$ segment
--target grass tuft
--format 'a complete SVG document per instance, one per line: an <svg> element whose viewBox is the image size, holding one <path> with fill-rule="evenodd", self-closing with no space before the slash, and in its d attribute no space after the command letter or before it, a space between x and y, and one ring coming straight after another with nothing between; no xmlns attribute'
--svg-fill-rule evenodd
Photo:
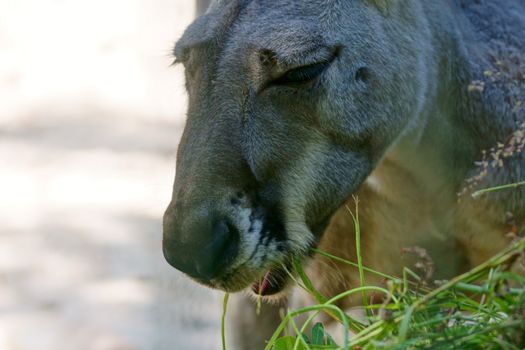
<svg viewBox="0 0 525 350"><path fill-rule="evenodd" d="M525 278L507 271L506 266L522 257L525 251L525 239L521 239L488 261L468 272L446 282L436 289L410 288L411 282L407 280L393 277L389 278L391 290L373 286L363 286L344 292L329 300L323 299L320 304L288 312L281 324L268 343L265 350L326 349L387 349L391 350L414 349L523 349L525 345ZM352 319L345 315L344 311L333 304L337 301L355 293L363 292L378 291L386 295L388 303L379 305L364 304L362 308L371 311L366 317L366 326L356 321L352 328ZM336 344L331 335L324 331L322 338L332 340L319 344L321 326L315 324L316 334L315 338L307 334L310 325L320 312L338 315L333 320L341 323L346 331L341 344ZM310 314L306 321L300 329L292 322L296 317L306 313ZM299 275L302 280L302 285L313 288L303 270ZM286 340L280 335L286 327L291 328L292 335L287 335ZM352 267L356 264L348 262Z"/></svg>
<svg viewBox="0 0 525 350"><path fill-rule="evenodd" d="M315 287L298 260L293 264L296 275L288 271L292 279L316 300L318 304L286 312L282 321L266 345L265 350L327 350L354 349L365 350L386 349L390 350L427 349L451 350L456 349L525 349L525 277L511 272L509 266L522 263L525 267L525 238L516 237L514 243L492 258L471 270L448 281L442 281L439 287L432 289L415 281L423 280L415 272L405 269L402 277L391 276L364 266L360 248L360 231L358 215L358 202L355 198L356 205L355 214L347 207L355 222L357 263L314 249L314 253L357 269L360 279L360 286L344 292L330 299L322 295ZM355 320L337 306L336 302L355 293L362 294L363 321ZM322 323L312 324L320 312L330 316L332 321L342 325L343 332L339 345L334 339L336 334L329 334ZM380 276L387 281L388 289L365 285L364 271ZM366 295L371 292L378 292L385 295L384 303L371 305ZM222 330L223 346L225 350L224 327L228 296L225 295ZM479 194L523 185L519 183L503 187L484 190ZM298 326L294 319L308 313L306 321Z"/></svg>

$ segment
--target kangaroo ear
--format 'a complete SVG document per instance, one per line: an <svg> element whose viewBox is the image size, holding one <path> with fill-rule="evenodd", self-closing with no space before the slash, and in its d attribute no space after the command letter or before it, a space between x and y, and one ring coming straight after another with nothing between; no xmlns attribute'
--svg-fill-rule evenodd
<svg viewBox="0 0 525 350"><path fill-rule="evenodd" d="M173 49L173 53L176 58L176 62L183 60L188 48L193 46L202 45L216 41L225 34L237 16L240 10L240 4L236 1L232 1L222 6L223 1L214 1L211 5L207 13L197 18L185 31L183 35L178 41Z"/></svg>

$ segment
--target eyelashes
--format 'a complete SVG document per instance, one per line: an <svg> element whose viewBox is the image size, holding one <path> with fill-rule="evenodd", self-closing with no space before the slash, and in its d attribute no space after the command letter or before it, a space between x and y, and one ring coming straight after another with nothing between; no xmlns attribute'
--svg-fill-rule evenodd
<svg viewBox="0 0 525 350"><path fill-rule="evenodd" d="M322 62L316 63L292 69L288 71L278 78L273 81L272 80L272 84L278 85L297 84L301 84L309 82L315 79L321 75L328 67L332 61L324 61Z"/></svg>

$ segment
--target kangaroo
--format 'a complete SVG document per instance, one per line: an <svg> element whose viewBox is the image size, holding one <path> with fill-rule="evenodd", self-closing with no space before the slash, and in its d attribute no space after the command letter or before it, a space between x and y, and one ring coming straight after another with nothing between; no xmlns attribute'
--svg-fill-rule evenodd
<svg viewBox="0 0 525 350"><path fill-rule="evenodd" d="M474 200L469 194L473 190L525 180L525 109L525 2L518 0L214 0L206 13L191 24L174 48L175 61L184 65L189 102L186 125L178 150L173 197L164 215L163 252L168 263L203 285L229 292L247 291L271 301L294 294L287 270L293 271L292 260L303 260L320 292L330 296L358 284L356 271L314 255L312 247L355 261L354 221L347 208L355 209L354 197L358 199L364 265L397 276L410 261L402 252L407 247L423 247L434 262L433 278L448 278L484 261L509 243L509 212L515 225L525 225L525 190L521 188L487 194ZM248 301L240 296L235 313L240 330L235 331L239 348L260 349L279 319L277 306L268 306L258 318L242 309ZM384 282L370 275L366 283L379 285ZM350 298L346 303L352 305L359 301Z"/></svg>

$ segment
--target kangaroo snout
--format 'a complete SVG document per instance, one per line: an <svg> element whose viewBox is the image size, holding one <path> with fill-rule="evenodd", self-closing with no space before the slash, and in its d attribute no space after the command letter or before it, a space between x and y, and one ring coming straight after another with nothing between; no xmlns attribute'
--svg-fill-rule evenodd
<svg viewBox="0 0 525 350"><path fill-rule="evenodd" d="M282 269L283 265L290 266L286 231L281 217L271 204L263 201L255 191L228 191L212 194L213 201L197 195L191 201L184 201L179 197L175 196L164 215L163 252L168 263L197 281L210 287L230 292L239 291L252 284L252 290L257 290L260 295L276 294L283 290L288 283L287 276Z"/></svg>
<svg viewBox="0 0 525 350"><path fill-rule="evenodd" d="M164 256L168 263L177 269L204 284L211 285L213 280L222 274L225 270L237 257L239 248L239 230L226 216L209 212L203 217L199 217L191 212L184 213L173 210L171 205L164 215L163 234L163 250Z"/></svg>

